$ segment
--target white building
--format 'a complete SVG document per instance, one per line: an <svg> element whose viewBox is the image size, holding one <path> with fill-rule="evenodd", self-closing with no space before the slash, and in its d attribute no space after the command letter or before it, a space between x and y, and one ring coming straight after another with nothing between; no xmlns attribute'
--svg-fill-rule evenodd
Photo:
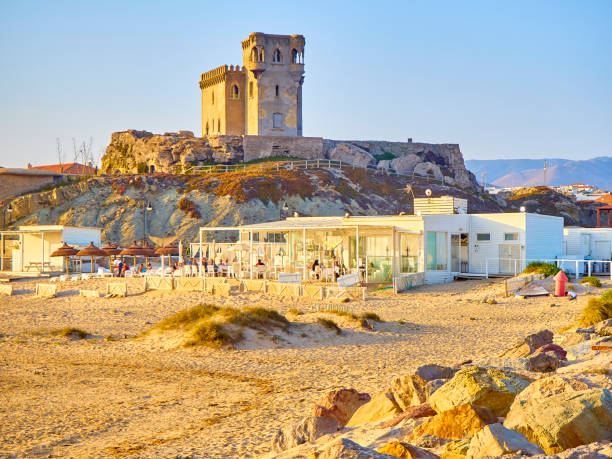
<svg viewBox="0 0 612 459"><path fill-rule="evenodd" d="M595 260L612 260L612 227L587 228L581 227L566 227L564 230L564 256L580 258L580 259L591 258Z"/></svg>
<svg viewBox="0 0 612 459"><path fill-rule="evenodd" d="M21 226L16 230L9 230L0 232L0 271L9 270L15 272L24 272L65 271L65 259L61 257L50 257L51 253L63 245L63 241L76 248L87 246L91 241L96 245L100 244L101 228L80 227L57 225L34 225L30 226Z"/></svg>
<svg viewBox="0 0 612 459"><path fill-rule="evenodd" d="M254 262L260 257L264 264L275 271L301 272L304 279L308 279L308 273L315 260L325 269L338 262L351 271L361 271L366 282L388 282L402 273L423 272L427 283L448 282L461 273L482 274L513 274L522 270L529 259L555 259L563 254L563 218L527 213L466 214L467 202L456 197L414 199L416 215L322 217L295 217L280 221L232 227L200 227L200 255L208 247L208 257L216 257L222 250L230 262L241 262L240 271L249 273ZM233 232L240 246L249 245L248 254L238 256L222 244L207 242L206 233Z"/></svg>

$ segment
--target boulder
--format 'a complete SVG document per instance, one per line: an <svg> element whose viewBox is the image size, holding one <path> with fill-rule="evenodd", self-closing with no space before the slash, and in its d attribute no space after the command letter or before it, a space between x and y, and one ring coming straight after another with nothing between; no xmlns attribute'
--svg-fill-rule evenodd
<svg viewBox="0 0 612 459"><path fill-rule="evenodd" d="M341 427L337 420L332 418L311 416L304 418L292 425L278 430L272 440L272 447L274 451L280 451L288 449L304 443L312 441L324 435L335 432Z"/></svg>
<svg viewBox="0 0 612 459"><path fill-rule="evenodd" d="M313 456L317 459L393 459L393 456L377 452L377 451L364 447L346 438L339 438L336 440L331 442Z"/></svg>
<svg viewBox="0 0 612 459"><path fill-rule="evenodd" d="M458 370L458 368L453 368L436 364L427 364L418 367L414 373L426 381L430 381L442 379L449 379L453 377Z"/></svg>
<svg viewBox="0 0 612 459"><path fill-rule="evenodd" d="M397 378L392 381L391 387L395 400L402 410L403 411L407 409L408 407L420 405L426 402L429 395L427 389L427 382L419 376L414 374L412 375L404 375Z"/></svg>
<svg viewBox="0 0 612 459"><path fill-rule="evenodd" d="M376 159L367 151L355 145L344 143L338 143L328 151L328 159L340 161L357 166L363 167L376 164Z"/></svg>
<svg viewBox="0 0 612 459"><path fill-rule="evenodd" d="M399 441L391 441L377 450L380 453L399 458L409 458L437 459L439 456L421 448Z"/></svg>
<svg viewBox="0 0 612 459"><path fill-rule="evenodd" d="M433 409L439 413L460 405L469 404L484 406L490 409L498 416L505 416L515 396L529 385L529 381L516 374L495 369L470 366L457 371L456 375L430 396L429 401Z"/></svg>
<svg viewBox="0 0 612 459"><path fill-rule="evenodd" d="M598 323L594 325L594 329L596 333L602 336L612 336L612 318L610 318Z"/></svg>
<svg viewBox="0 0 612 459"><path fill-rule="evenodd" d="M360 406L346 424L347 427L352 427L389 418L403 412L394 399L393 395L385 392L381 392L373 397L370 401Z"/></svg>
<svg viewBox="0 0 612 459"><path fill-rule="evenodd" d="M574 378L559 376L553 376L535 381L515 398L504 422L504 426L521 433L530 441L542 447L546 453L552 454L584 444L609 439L612 433L612 392L603 388L590 388L586 382Z"/></svg>
<svg viewBox="0 0 612 459"><path fill-rule="evenodd" d="M443 180L444 177L439 166L433 163L429 162L424 162L416 165L413 171L414 175L427 176L433 176L439 180Z"/></svg>
<svg viewBox="0 0 612 459"><path fill-rule="evenodd" d="M497 416L488 408L476 405L464 404L450 409L427 419L420 425L416 427L412 435L411 439L415 439L423 435L431 435L451 440L457 440L471 437L487 425L498 422Z"/></svg>
<svg viewBox="0 0 612 459"><path fill-rule="evenodd" d="M396 171L403 174L408 174L412 173L416 165L420 163L422 160L418 155L414 154L410 154L393 159L390 164L392 168Z"/></svg>
<svg viewBox="0 0 612 459"><path fill-rule="evenodd" d="M370 401L370 396L366 393L361 393L354 389L341 389L328 392L313 408L313 416L328 417L336 419L343 427L353 415L358 408L364 404Z"/></svg>
<svg viewBox="0 0 612 459"><path fill-rule="evenodd" d="M540 447L528 441L524 435L504 427L498 423L494 423L486 426L472 438L469 448L466 455L468 459L495 456L501 456L511 453L519 453L529 456L545 453Z"/></svg>
<svg viewBox="0 0 612 459"><path fill-rule="evenodd" d="M423 448L437 448L443 446L451 441L451 440L446 439L432 435L424 435L412 441L412 445Z"/></svg>
<svg viewBox="0 0 612 459"><path fill-rule="evenodd" d="M553 352L555 353L558 360L566 360L567 354L567 352L560 346L556 344L550 343L552 344L547 344L537 349L533 354L537 354L545 352Z"/></svg>
<svg viewBox="0 0 612 459"><path fill-rule="evenodd" d="M470 444L471 440L470 438L463 439L454 441L447 443L444 447L444 451L441 456L442 459L464 459Z"/></svg>
<svg viewBox="0 0 612 459"><path fill-rule="evenodd" d="M530 335L517 343L510 349L502 353L500 357L527 357L541 347L548 344L552 344L553 332L549 330L542 330L538 332Z"/></svg>
<svg viewBox="0 0 612 459"><path fill-rule="evenodd" d="M392 427L396 425L405 420L412 419L418 419L418 418L434 416L436 413L431 407L428 403L420 405L407 408L404 412L385 422L378 426L378 428L385 428Z"/></svg>
<svg viewBox="0 0 612 459"><path fill-rule="evenodd" d="M447 379L433 379L435 380L428 381L426 385L426 391L429 397L432 394L449 380Z"/></svg>
<svg viewBox="0 0 612 459"><path fill-rule="evenodd" d="M555 352L544 352L540 353L537 353L527 358L526 369L530 371L539 372L551 372L556 370L559 366L559 360Z"/></svg>

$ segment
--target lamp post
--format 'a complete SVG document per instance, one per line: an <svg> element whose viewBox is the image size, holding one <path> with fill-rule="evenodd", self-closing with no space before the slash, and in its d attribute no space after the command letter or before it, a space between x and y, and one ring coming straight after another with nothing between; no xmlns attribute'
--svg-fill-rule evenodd
<svg viewBox="0 0 612 459"><path fill-rule="evenodd" d="M3 210L3 222L2 229L5 229L6 227L6 215L7 211L9 215L9 218L13 210L12 206L9 202L9 204L6 209ZM9 219L9 225L10 223L10 218Z"/></svg>
<svg viewBox="0 0 612 459"><path fill-rule="evenodd" d="M143 239L142 237L143 244L146 240L146 215L147 211L151 211L154 209L149 201L146 201L143 206Z"/></svg>
<svg viewBox="0 0 612 459"><path fill-rule="evenodd" d="M286 212L290 209L285 201L282 206L279 206L279 220L282 220L283 211Z"/></svg>

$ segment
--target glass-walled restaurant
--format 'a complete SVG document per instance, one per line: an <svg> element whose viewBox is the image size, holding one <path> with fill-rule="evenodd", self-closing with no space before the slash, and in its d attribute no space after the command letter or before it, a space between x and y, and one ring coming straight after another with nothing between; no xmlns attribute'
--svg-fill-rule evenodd
<svg viewBox="0 0 612 459"><path fill-rule="evenodd" d="M274 278L280 273L301 273L304 280L332 280L335 273L346 274L359 273L362 280L369 283L382 283L391 282L393 277L400 273L410 273L419 271L419 256L422 245L422 236L420 232L399 230L393 226L363 225L348 224L339 218L292 218L282 221L237 227L213 228L201 227L202 255L208 259L214 258L215 263L239 264L239 271L249 276L254 265L264 266L269 278ZM216 243L214 238L228 240L232 242ZM234 234L221 236L220 231ZM198 253L197 247L192 253Z"/></svg>

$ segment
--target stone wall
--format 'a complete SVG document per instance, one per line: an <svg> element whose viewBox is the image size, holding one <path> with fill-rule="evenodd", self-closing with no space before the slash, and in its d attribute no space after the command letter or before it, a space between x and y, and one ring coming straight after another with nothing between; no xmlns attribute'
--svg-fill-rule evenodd
<svg viewBox="0 0 612 459"><path fill-rule="evenodd" d="M0 200L4 199L10 196L17 196L26 192L33 191L62 180L62 177L50 175L28 175L4 173L0 175Z"/></svg>
<svg viewBox="0 0 612 459"><path fill-rule="evenodd" d="M274 156L292 156L307 159L311 159L324 158L324 140L319 137L300 137L278 136L244 136L243 146L244 150L244 161Z"/></svg>

